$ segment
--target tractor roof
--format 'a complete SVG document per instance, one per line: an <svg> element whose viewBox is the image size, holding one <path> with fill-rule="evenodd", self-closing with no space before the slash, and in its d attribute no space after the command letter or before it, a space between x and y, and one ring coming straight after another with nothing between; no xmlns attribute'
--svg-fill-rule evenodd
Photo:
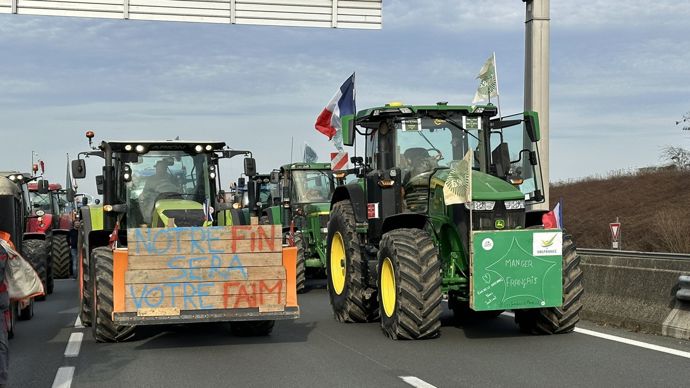
<svg viewBox="0 0 690 388"><path fill-rule="evenodd" d="M0 195L5 196L9 195L19 197L21 196L21 192L18 186L13 182L7 178L3 174L0 178Z"/></svg>
<svg viewBox="0 0 690 388"><path fill-rule="evenodd" d="M464 115L473 115L471 116L488 115L492 116L497 114L497 108L493 105L480 105L476 106L456 105L448 105L444 103L439 103L435 105L406 105L399 103L391 103L384 106L370 108L359 111L356 116L356 122L361 125L369 121L375 121L379 122L381 118L401 116L414 116L418 113L426 113L433 117L435 112L441 118L448 112L458 112Z"/></svg>
<svg viewBox="0 0 690 388"><path fill-rule="evenodd" d="M194 151L195 146L200 145L205 148L207 145L211 145L213 151L220 151L226 146L226 142L212 141L199 141L177 140L133 140L129 141L109 141L107 142L113 150L115 152L129 152L124 148L127 146L136 147L137 145L141 145L145 146L147 150L163 150L176 151L180 150L185 151Z"/></svg>
<svg viewBox="0 0 690 388"><path fill-rule="evenodd" d="M4 177L9 179L12 181L16 181L16 177L21 175L24 182L28 182L32 177L31 174L27 173L23 173L16 171L0 171L0 177Z"/></svg>
<svg viewBox="0 0 690 388"><path fill-rule="evenodd" d="M54 191L61 190L62 188L61 184L57 183L49 183L49 191ZM38 189L38 183L36 182L31 182L27 184L30 191L37 191Z"/></svg>
<svg viewBox="0 0 690 388"><path fill-rule="evenodd" d="M326 170L331 171L331 163L292 163L290 164L286 164L281 167L281 169L286 170Z"/></svg>

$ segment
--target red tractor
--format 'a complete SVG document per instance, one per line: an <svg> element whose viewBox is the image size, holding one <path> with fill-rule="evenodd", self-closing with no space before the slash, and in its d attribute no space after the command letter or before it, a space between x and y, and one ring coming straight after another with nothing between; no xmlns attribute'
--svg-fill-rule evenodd
<svg viewBox="0 0 690 388"><path fill-rule="evenodd" d="M53 287L53 278L69 278L71 266L70 237L70 231L73 226L73 208L67 200L65 191L60 184L53 184L43 185L38 182L30 182L28 186L31 204L31 212L27 224L27 233L43 234L48 242L49 254L45 277L47 293L52 293Z"/></svg>

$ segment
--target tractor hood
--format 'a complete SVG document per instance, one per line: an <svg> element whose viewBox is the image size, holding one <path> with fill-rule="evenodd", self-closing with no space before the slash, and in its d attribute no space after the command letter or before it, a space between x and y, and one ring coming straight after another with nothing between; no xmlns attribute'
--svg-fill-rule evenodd
<svg viewBox="0 0 690 388"><path fill-rule="evenodd" d="M472 201L489 200L493 201L498 200L517 200L525 198L524 194L518 189L509 183L499 178L477 171L472 171ZM431 187L432 189L439 185L444 185L450 171L449 169L443 169L436 172L431 179Z"/></svg>
<svg viewBox="0 0 690 388"><path fill-rule="evenodd" d="M330 211L330 203L309 203L311 204L306 204L303 206L304 212L307 215L318 213L324 213L328 214Z"/></svg>
<svg viewBox="0 0 690 388"><path fill-rule="evenodd" d="M195 201L180 199L164 199L156 202L154 212L154 218L152 222L152 227L166 227L172 218L175 227L207 226L212 223L207 219L206 213L202 204Z"/></svg>

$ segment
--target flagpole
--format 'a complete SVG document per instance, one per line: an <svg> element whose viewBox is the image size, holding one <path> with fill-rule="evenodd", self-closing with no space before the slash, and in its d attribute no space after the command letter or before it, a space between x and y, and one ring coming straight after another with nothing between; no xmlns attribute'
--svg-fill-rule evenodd
<svg viewBox="0 0 690 388"><path fill-rule="evenodd" d="M497 102L498 108L499 120L503 119L502 118L501 110L500 97L499 88L498 77L497 64L495 55L495 51L491 54L493 55L494 73L496 84ZM490 97L490 92L489 95Z"/></svg>

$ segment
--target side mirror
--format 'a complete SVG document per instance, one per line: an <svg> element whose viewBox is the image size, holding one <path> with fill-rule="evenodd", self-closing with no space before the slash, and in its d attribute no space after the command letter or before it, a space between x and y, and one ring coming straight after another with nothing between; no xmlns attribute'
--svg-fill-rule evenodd
<svg viewBox="0 0 690 388"><path fill-rule="evenodd" d="M237 187L240 188L244 188L245 186L245 178L241 177L239 179L238 177Z"/></svg>
<svg viewBox="0 0 690 388"><path fill-rule="evenodd" d="M84 159L76 159L71 162L72 174L73 178L77 179L81 179L85 178L86 174L86 164Z"/></svg>
<svg viewBox="0 0 690 388"><path fill-rule="evenodd" d="M88 197L84 196L83 198L82 196L82 205L84 206L88 205L89 201Z"/></svg>
<svg viewBox="0 0 690 388"><path fill-rule="evenodd" d="M66 191L66 197L67 201L71 203L74 202L75 197L75 193L74 189L70 188L69 187Z"/></svg>
<svg viewBox="0 0 690 388"><path fill-rule="evenodd" d="M245 158L244 161L244 174L250 177L256 175L256 166L255 159L253 158Z"/></svg>
<svg viewBox="0 0 690 388"><path fill-rule="evenodd" d="M49 193L49 182L46 180L42 179L37 182L37 189L38 193L42 194L46 194Z"/></svg>
<svg viewBox="0 0 690 388"><path fill-rule="evenodd" d="M103 175L99 175L97 176L96 177L96 183L97 193L100 195L102 195L104 190L103 188L104 184L104 177Z"/></svg>
<svg viewBox="0 0 690 388"><path fill-rule="evenodd" d="M529 138L532 142L536 142L540 140L539 118L536 112L524 112L524 119L525 129Z"/></svg>
<svg viewBox="0 0 690 388"><path fill-rule="evenodd" d="M272 171L270 174L270 183L274 184L278 184L280 181L280 172L278 171Z"/></svg>

